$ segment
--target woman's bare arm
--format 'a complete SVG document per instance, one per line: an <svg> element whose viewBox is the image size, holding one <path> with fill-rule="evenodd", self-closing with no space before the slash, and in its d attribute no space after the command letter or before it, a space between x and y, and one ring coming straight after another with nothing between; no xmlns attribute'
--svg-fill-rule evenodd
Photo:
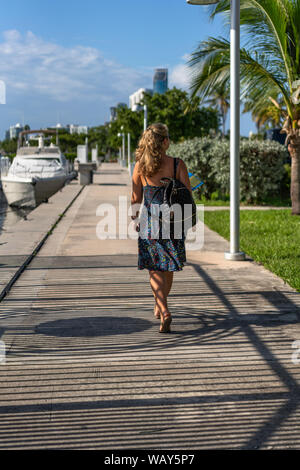
<svg viewBox="0 0 300 470"><path fill-rule="evenodd" d="M136 204L141 204L141 203L143 199L143 187L140 175L138 173L138 167L139 163L137 162L136 162L133 173L132 178L132 187L131 202L131 206L135 205ZM136 218L138 214L137 210L135 214L133 212L132 218Z"/></svg>

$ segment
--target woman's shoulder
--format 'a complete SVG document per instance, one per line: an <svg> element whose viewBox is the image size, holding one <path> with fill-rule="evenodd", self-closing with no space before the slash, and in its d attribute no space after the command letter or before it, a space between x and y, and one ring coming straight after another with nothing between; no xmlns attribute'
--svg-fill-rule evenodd
<svg viewBox="0 0 300 470"><path fill-rule="evenodd" d="M179 157L177 157L169 156L170 159L175 160L176 158L177 162L177 168L181 168L185 166L185 164L183 160Z"/></svg>
<svg viewBox="0 0 300 470"><path fill-rule="evenodd" d="M139 163L140 162L136 161L134 166L133 173L132 177L137 181L139 180L141 176L139 167Z"/></svg>
<svg viewBox="0 0 300 470"><path fill-rule="evenodd" d="M182 161L182 159L178 157L170 156L172 155L167 155L167 157L168 157L170 161L172 161L176 159L177 159L178 163L180 161Z"/></svg>
<svg viewBox="0 0 300 470"><path fill-rule="evenodd" d="M140 171L140 163L138 159L135 163L134 169L137 174L139 175L141 174Z"/></svg>

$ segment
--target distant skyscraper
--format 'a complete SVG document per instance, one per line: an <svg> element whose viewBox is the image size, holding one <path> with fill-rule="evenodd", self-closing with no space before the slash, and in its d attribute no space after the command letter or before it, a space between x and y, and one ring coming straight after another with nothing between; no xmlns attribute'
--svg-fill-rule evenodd
<svg viewBox="0 0 300 470"><path fill-rule="evenodd" d="M110 122L111 122L117 119L118 112L118 108L126 108L128 107L126 103L122 102L120 102L115 106L110 107Z"/></svg>
<svg viewBox="0 0 300 470"><path fill-rule="evenodd" d="M17 125L11 126L10 125L9 134L9 138L12 139L17 137L18 139L19 134L24 130L23 125L22 127L20 123L15 124Z"/></svg>
<svg viewBox="0 0 300 470"><path fill-rule="evenodd" d="M155 69L155 71L153 81L153 93L157 93L161 94L165 93L168 89L168 69Z"/></svg>
<svg viewBox="0 0 300 470"><path fill-rule="evenodd" d="M116 107L110 107L110 121L114 121L116 119L117 115Z"/></svg>

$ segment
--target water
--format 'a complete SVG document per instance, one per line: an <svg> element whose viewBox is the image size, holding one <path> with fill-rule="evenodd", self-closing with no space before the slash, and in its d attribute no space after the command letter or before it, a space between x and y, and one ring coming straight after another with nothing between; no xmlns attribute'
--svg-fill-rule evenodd
<svg viewBox="0 0 300 470"><path fill-rule="evenodd" d="M1 189L0 190L0 235L11 228L20 220L25 218L32 209L27 208L25 209L11 208L13 207L8 206L6 199Z"/></svg>

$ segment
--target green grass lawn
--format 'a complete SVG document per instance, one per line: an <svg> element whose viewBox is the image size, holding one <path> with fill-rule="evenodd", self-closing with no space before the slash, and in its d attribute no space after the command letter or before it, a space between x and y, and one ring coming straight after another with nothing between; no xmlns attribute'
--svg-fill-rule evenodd
<svg viewBox="0 0 300 470"><path fill-rule="evenodd" d="M274 210L249 210L240 211L240 249L246 253L256 261L261 263L268 269L283 279L291 286L300 292L300 216L291 216L291 209ZM204 223L211 229L215 231L228 240L230 239L230 210L219 210L215 211L204 212Z"/></svg>

